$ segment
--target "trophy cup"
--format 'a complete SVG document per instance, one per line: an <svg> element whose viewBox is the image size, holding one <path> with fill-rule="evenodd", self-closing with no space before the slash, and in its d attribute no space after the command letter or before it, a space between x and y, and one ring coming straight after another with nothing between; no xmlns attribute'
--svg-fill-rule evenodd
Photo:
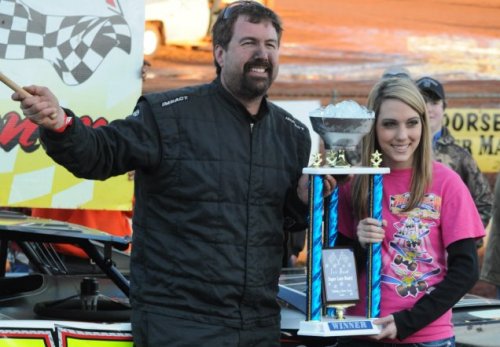
<svg viewBox="0 0 500 347"><path fill-rule="evenodd" d="M367 298L366 317L344 317L345 308L354 305L359 299L355 260L351 249L334 249L337 235L337 216L338 188L327 198L323 197L323 175L332 175L337 178L342 175L361 174L370 175L370 193L369 210L372 217L381 220L382 186L382 174L389 173L389 168L380 168L381 156L378 152L372 154L371 167L362 167L352 166L346 158L345 150L354 150L364 135L370 131L374 121L374 113L352 101L344 101L340 103L315 110L309 114L313 128L324 142L327 152L326 163L323 167L321 155L315 154L312 165L303 169L303 173L310 175L309 207L310 215L307 250L307 269L306 320L300 323L298 335L322 336L374 335L380 333L380 328L372 322L380 313L381 244L372 244L368 245L367 280Z"/></svg>

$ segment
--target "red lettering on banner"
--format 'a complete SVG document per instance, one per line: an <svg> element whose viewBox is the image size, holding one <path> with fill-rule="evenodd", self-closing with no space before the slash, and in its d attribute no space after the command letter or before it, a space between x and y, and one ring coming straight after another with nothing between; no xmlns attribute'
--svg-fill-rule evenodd
<svg viewBox="0 0 500 347"><path fill-rule="evenodd" d="M17 144L19 144L23 150L29 153L34 151L41 145L36 144L39 137L37 124L36 125L27 119L22 119L18 113L14 112L8 112L0 124L0 147L8 152Z"/></svg>
<svg viewBox="0 0 500 347"><path fill-rule="evenodd" d="M30 153L35 151L40 147L38 126L26 118L22 118L17 112L13 111L7 113L4 117L0 118L0 148L7 152L11 151L15 146L19 144L24 152ZM96 128L108 124L108 120L102 117L98 117L94 122L91 117L87 116L80 117L84 125Z"/></svg>

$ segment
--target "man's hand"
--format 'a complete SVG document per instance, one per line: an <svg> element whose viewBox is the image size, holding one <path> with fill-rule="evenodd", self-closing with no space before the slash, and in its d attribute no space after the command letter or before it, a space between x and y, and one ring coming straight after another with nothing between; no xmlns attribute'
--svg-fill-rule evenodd
<svg viewBox="0 0 500 347"><path fill-rule="evenodd" d="M324 177L323 175L323 197L325 197L330 196L337 185L337 181L336 180L333 176L329 175L325 175Z"/></svg>
<svg viewBox="0 0 500 347"><path fill-rule="evenodd" d="M64 125L65 119L65 113L59 105L58 101L54 94L46 87L35 86L34 85L23 88L32 95L27 95L24 93L15 92L12 96L12 100L21 102L21 109L23 113L31 122L50 130L55 130L60 128Z"/></svg>
<svg viewBox="0 0 500 347"><path fill-rule="evenodd" d="M309 200L309 175L304 174L300 178L298 183L297 192L300 199L304 204L308 204ZM337 183L334 177L330 175L323 175L323 197L326 197L332 194L333 191L337 184Z"/></svg>

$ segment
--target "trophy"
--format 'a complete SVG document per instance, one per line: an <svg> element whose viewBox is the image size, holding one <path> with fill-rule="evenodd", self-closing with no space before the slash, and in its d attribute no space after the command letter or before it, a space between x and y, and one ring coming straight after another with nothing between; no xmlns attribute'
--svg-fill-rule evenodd
<svg viewBox="0 0 500 347"><path fill-rule="evenodd" d="M352 101L347 101L334 105L328 105L325 109L321 108L310 113L310 120L315 132L323 139L327 153L327 160L328 167L343 168L347 168L352 166L347 160L345 156L347 150L356 150L357 145L365 134L368 133L372 125L374 118L373 114L365 108ZM344 115L350 115L348 118Z"/></svg>
<svg viewBox="0 0 500 347"><path fill-rule="evenodd" d="M359 299L355 259L351 249L335 248L337 233L337 219L338 187L329 197L323 198L323 175L332 175L337 178L344 175L361 174L370 175L370 193L369 210L372 217L381 220L382 188L382 175L390 172L388 168L380 168L381 156L378 152L372 154L370 167L352 166L346 158L346 151L355 150L362 137L370 131L374 121L374 113L353 101L342 102L312 111L309 116L314 130L324 142L326 151L326 164L322 166L323 160L320 154L314 155L312 165L303 169L303 173L310 175L309 205L310 215L307 250L307 267L306 320L300 323L298 335L322 336L374 335L380 333L380 328L372 322L380 313L381 244L370 244L367 248L368 255L367 270L367 298L366 317L349 317L344 315L344 309L354 305Z"/></svg>

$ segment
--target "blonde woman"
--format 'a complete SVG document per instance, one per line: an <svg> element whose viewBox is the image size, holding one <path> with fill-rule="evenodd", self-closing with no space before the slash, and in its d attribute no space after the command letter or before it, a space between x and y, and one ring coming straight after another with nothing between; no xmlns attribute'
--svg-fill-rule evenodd
<svg viewBox="0 0 500 347"><path fill-rule="evenodd" d="M430 158L432 150L425 102L414 82L409 79L391 78L382 80L374 86L369 96L368 107L375 112L375 121L370 133L363 138L362 164L368 167L371 154L377 150L382 153L383 166L391 168L391 173L383 176L382 222L368 216L366 202L369 198L369 176L355 176L353 181L339 187L339 233L356 240L365 248L371 243L382 242L381 309L381 316L374 322L382 327L378 336L340 338L339 346L382 346L395 343L402 346L455 346L451 317L451 308L478 280L478 270L475 240L484 236L483 225L467 188L455 172ZM366 311L366 300L362 299L349 314L364 315ZM360 275L360 290L363 299L365 292L365 274L363 270Z"/></svg>

